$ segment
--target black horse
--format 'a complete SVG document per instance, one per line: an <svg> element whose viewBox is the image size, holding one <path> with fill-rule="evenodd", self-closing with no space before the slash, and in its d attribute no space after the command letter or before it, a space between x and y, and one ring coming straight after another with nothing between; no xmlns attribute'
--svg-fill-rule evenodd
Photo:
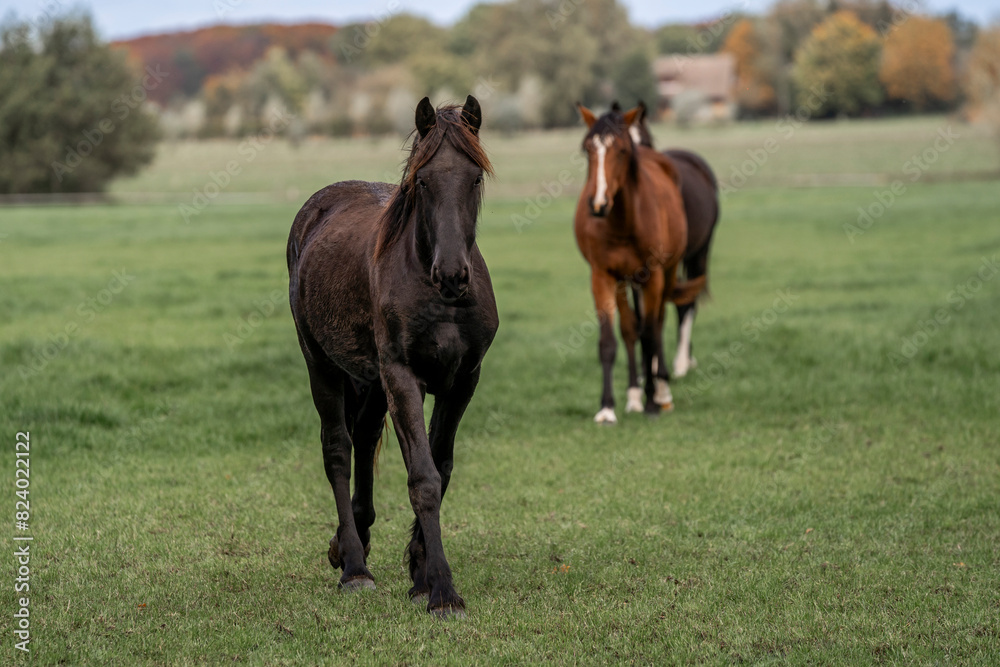
<svg viewBox="0 0 1000 667"><path fill-rule="evenodd" d="M701 156L683 149L671 149L661 152L674 163L680 178L681 192L688 224L687 244L683 261L685 280L692 280L707 275L711 243L719 217L718 183L713 171ZM673 377L683 377L691 369L696 367L696 361L692 355L692 332L697 306L696 301L689 304L677 304L678 324L678 342L673 364ZM646 123L647 109L644 102L638 101L638 107L640 111L628 129L634 144L653 148L652 136ZM627 410L636 411L643 409L641 403L632 403ZM621 113L621 108L617 102L613 102L611 111ZM638 305L638 297L634 292L635 301Z"/></svg>
<svg viewBox="0 0 1000 667"><path fill-rule="evenodd" d="M290 303L319 416L325 469L336 499L339 527L328 548L331 565L344 569L339 584L344 589L374 588L374 578L366 566L371 528L375 518L372 494L373 470L387 410L392 419L408 475L409 498L416 516L407 553L413 585L408 594L415 601L427 600L427 610L440 615L464 613L465 604L454 588L442 544L439 511L453 468L453 450L457 428L478 383L481 365L499 324L488 268L476 244L476 224L482 200L484 176L493 172L478 135L482 115L478 101L470 95L462 107L448 106L435 110L426 97L416 107L416 135L399 186L350 180L331 185L314 194L299 211L292 226L287 247ZM426 392L435 396L429 435L424 422L423 403ZM349 488L353 447L355 480L353 500Z"/></svg>

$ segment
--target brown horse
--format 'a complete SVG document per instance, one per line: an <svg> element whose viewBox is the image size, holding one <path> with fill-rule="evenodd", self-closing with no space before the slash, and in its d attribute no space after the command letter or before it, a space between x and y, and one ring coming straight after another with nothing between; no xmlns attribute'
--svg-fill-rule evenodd
<svg viewBox="0 0 1000 667"><path fill-rule="evenodd" d="M680 177L682 197L686 214L688 237L683 262L685 278L691 280L704 277L707 285L708 260L714 232L719 219L719 202L717 178L711 168L701 156L683 149L669 149L661 153L673 162ZM673 363L673 377L683 377L698 364L692 354L692 330L697 307L697 301L690 303L675 303L678 316L678 335L677 348ZM634 143L653 148L653 139L646 122L647 112L646 105L640 100L637 107L639 112L629 126L629 133ZM633 291L634 301L639 308L639 291ZM611 109L620 111L615 101Z"/></svg>
<svg viewBox="0 0 1000 667"><path fill-rule="evenodd" d="M400 185L351 181L336 183L314 194L299 211L292 226L287 247L291 307L321 423L321 437L325 470L335 496L339 526L330 542L329 559L334 568L343 568L340 585L345 590L374 588L374 578L366 566L374 508L372 496L373 470L386 413L390 413L408 475L409 498L415 515L408 551L412 600L426 600L428 611L441 615L463 613L465 604L454 588L442 545L439 512L452 473L455 433L479 379L482 360L497 331L498 316L489 273L475 241L484 175L493 172L478 137L482 111L476 99L469 95L464 106L434 109L425 97L416 108L416 133ZM428 436L422 408L426 392L436 396ZM349 487L353 448L355 483L353 500Z"/></svg>
<svg viewBox="0 0 1000 667"><path fill-rule="evenodd" d="M578 202L574 223L577 244L591 268L591 285L600 326L599 356L603 367L603 389L601 407L594 419L599 423L617 422L611 375L617 346L613 326L616 308L629 360L629 402L638 401L642 396L635 367L634 345L637 339L641 342L646 414L653 415L673 409L668 370L663 358L662 334L666 302L692 303L704 285L704 279L677 284L676 274L687 244L687 226L676 167L672 162L652 149L634 144L628 130L639 114L638 107L624 114L611 111L598 118L588 109L577 104L588 130L582 145L588 156L588 177ZM628 286L637 286L641 294L638 315L628 306Z"/></svg>

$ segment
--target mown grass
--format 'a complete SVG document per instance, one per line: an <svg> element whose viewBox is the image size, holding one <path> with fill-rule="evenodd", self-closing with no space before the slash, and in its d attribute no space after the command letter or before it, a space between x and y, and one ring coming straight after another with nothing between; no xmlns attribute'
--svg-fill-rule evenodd
<svg viewBox="0 0 1000 667"><path fill-rule="evenodd" d="M699 369L675 384L676 412L654 420L631 414L613 429L594 426L600 375L586 270L571 238L572 194L559 197L526 226L511 222L527 205L515 190L487 199L479 239L497 290L502 325L459 436L455 474L443 511L445 547L470 616L459 622L440 623L409 603L403 551L410 519L402 461L392 437L383 449L370 566L380 586L373 594L342 595L324 553L336 519L317 440L319 427L285 299L284 239L299 202L251 205L212 204L186 225L175 205L2 208L0 236L0 404L4 438L32 431L32 660L38 664L440 664L919 663L992 664L1000 652L1000 421L1000 339L1000 278L974 279L1000 251L995 219L1000 197L994 184L913 185L852 244L844 230L874 198L872 189L745 189L727 197L713 261L712 290L694 329ZM545 138L553 161L516 168L510 144L494 139L501 184L534 196L580 139L568 134ZM901 154L921 150L935 122L888 124ZM869 163L845 160L848 142L831 140L821 149L845 171L867 172ZM234 147L218 143L187 178L200 179ZM142 177L155 184L178 173L168 159ZM380 148L370 162L398 163L398 143ZM760 128L748 128L729 152L756 144ZM5 630L4 660L22 659ZM351 170L333 153L327 158L339 177ZM3 586L3 609L14 610L12 587ZM313 163L308 181L321 185L324 169ZM233 189L257 188L250 174ZM615 384L624 400L622 363ZM113 275L129 276L118 294ZM785 154L806 150L792 139ZM790 307L771 311L781 294ZM944 325L927 325L942 310Z"/></svg>

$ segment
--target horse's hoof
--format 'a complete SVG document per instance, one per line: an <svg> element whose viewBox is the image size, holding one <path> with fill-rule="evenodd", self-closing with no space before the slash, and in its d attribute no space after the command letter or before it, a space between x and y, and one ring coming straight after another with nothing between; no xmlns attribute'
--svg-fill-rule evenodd
<svg viewBox="0 0 1000 667"><path fill-rule="evenodd" d="M638 413L643 411L642 394L642 389L638 387L630 387L627 391L627 397L626 413Z"/></svg>
<svg viewBox="0 0 1000 667"><path fill-rule="evenodd" d="M660 411L663 413L669 413L674 411L674 406L673 402L671 402L660 406Z"/></svg>
<svg viewBox="0 0 1000 667"><path fill-rule="evenodd" d="M669 384L665 379L659 378L654 379L655 390L653 402L661 406L672 406L673 400Z"/></svg>
<svg viewBox="0 0 1000 667"><path fill-rule="evenodd" d="M340 590L349 593L359 592L369 590L376 590L376 585L373 579L362 575L340 582L339 586Z"/></svg>
<svg viewBox="0 0 1000 667"><path fill-rule="evenodd" d="M605 407L600 410L594 417L594 422L600 424L617 424L617 418L613 408Z"/></svg>
<svg viewBox="0 0 1000 667"><path fill-rule="evenodd" d="M444 607L430 609L429 613L436 618L443 620L458 619L463 619L467 617L466 609L458 607L446 606Z"/></svg>
<svg viewBox="0 0 1000 667"><path fill-rule="evenodd" d="M426 607L429 601L429 594L425 592L423 593L419 593L411 596L411 601L413 605L417 606Z"/></svg>

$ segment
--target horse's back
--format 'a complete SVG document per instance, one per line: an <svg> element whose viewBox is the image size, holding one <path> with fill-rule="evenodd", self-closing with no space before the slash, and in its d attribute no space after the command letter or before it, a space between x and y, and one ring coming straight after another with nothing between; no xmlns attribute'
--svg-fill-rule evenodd
<svg viewBox="0 0 1000 667"><path fill-rule="evenodd" d="M289 296L292 313L308 358L324 355L331 361L357 377L369 375L371 361L376 358L371 328L371 300L369 280L369 268L380 216L396 187L390 184L359 181L346 181L333 184L317 192L303 205L292 224L287 249L289 276Z"/></svg>
<svg viewBox="0 0 1000 667"><path fill-rule="evenodd" d="M300 209L295 218L289 235L288 252L289 269L297 263L303 251L310 242L321 236L337 235L341 232L356 237L360 231L374 234L374 224L397 186L386 183L359 181L344 181L329 185L313 194ZM361 226L346 224L356 217Z"/></svg>
<svg viewBox="0 0 1000 667"><path fill-rule="evenodd" d="M709 243L719 216L718 191L716 177L708 164L697 154L681 149L670 149L662 153L675 165L680 176L681 193L688 221L688 240L686 256L691 256L703 250Z"/></svg>

